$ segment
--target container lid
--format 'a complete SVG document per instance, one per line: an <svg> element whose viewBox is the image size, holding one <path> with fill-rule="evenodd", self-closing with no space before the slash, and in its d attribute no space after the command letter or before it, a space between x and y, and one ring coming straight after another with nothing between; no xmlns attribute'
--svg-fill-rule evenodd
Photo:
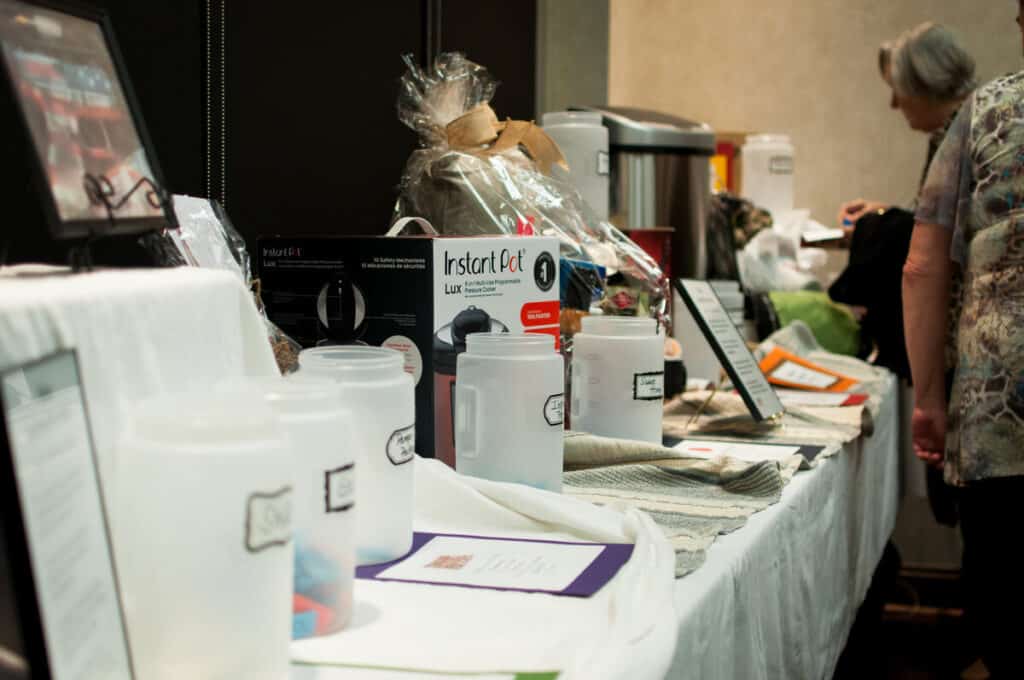
<svg viewBox="0 0 1024 680"><path fill-rule="evenodd" d="M716 151L714 131L708 125L653 111L627 107L611 107L575 106L571 109L600 113L604 124L609 130L609 146L614 149L635 150L651 152L658 151L712 156Z"/></svg>
<svg viewBox="0 0 1024 680"><path fill-rule="evenodd" d="M467 346L466 353L470 355L499 357L547 354L553 354L555 348L553 336L545 334L531 333L472 333L467 336Z"/></svg>
<svg viewBox="0 0 1024 680"><path fill-rule="evenodd" d="M581 322L582 332L591 335L618 337L626 336L631 337L654 337L661 333L661 326L656 319L644 317L631 317L607 315L596 316L591 315L583 317Z"/></svg>
<svg viewBox="0 0 1024 680"><path fill-rule="evenodd" d="M358 345L335 345L304 349L299 354L300 369L308 370L338 378L352 378L377 377L395 372L404 373L404 357L400 352L387 348Z"/></svg>
<svg viewBox="0 0 1024 680"><path fill-rule="evenodd" d="M282 437L279 423L272 409L266 402L258 381L240 379L222 384L213 390L192 391L161 395L144 401L133 411L131 425L133 435L143 440L199 452L206 445L236 445L240 447L263 447L280 441Z"/></svg>
<svg viewBox="0 0 1024 680"><path fill-rule="evenodd" d="M263 390L267 402L279 415L309 415L319 413L341 411L341 388L338 382L325 377L305 374L300 371L287 377L269 378L256 382L256 386Z"/></svg>
<svg viewBox="0 0 1024 680"><path fill-rule="evenodd" d="M791 141L789 135L780 133L759 133L745 136L745 144L750 145L790 145Z"/></svg>
<svg viewBox="0 0 1024 680"><path fill-rule="evenodd" d="M551 126L568 125L602 126L602 115L595 111L556 111L544 113L542 117L542 127L546 128Z"/></svg>

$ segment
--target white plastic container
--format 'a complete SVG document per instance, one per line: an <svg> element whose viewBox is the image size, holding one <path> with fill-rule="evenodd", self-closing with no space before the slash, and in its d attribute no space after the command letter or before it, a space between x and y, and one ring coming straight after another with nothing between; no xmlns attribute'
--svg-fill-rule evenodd
<svg viewBox="0 0 1024 680"><path fill-rule="evenodd" d="M572 429L603 436L657 443L662 443L662 408L664 389L664 333L656 319L616 316L587 316L582 319L582 330L574 336L572 367Z"/></svg>
<svg viewBox="0 0 1024 680"><path fill-rule="evenodd" d="M292 614L291 599L294 559L291 518L293 477L290 448L279 423L256 386L228 390L181 393L144 401L135 412L128 434L119 447L119 491L115 526L115 545L137 677L158 680L242 678L258 680L281 680L288 675Z"/></svg>
<svg viewBox="0 0 1024 680"><path fill-rule="evenodd" d="M463 474L498 481L521 483L555 492L561 492L563 460L563 429L564 359L555 351L552 336L543 334L474 333L467 336L467 350L457 358L457 379L455 387L455 430L456 470Z"/></svg>
<svg viewBox="0 0 1024 680"><path fill-rule="evenodd" d="M294 526L295 560L292 637L296 639L328 634L342 629L350 618L353 604L353 585L355 565L355 457L349 415L341 406L341 389L338 383L327 378L296 376L292 378L269 379L261 384L289 439L295 473L293 522Z"/></svg>
<svg viewBox="0 0 1024 680"><path fill-rule="evenodd" d="M607 220L609 215L609 130L603 125L601 113L578 111L559 111L542 114L542 128L558 145L570 167L570 178L586 202L601 220Z"/></svg>
<svg viewBox="0 0 1024 680"><path fill-rule="evenodd" d="M794 148L788 135L779 134L748 135L742 149L742 192L744 197L775 215L794 210Z"/></svg>
<svg viewBox="0 0 1024 680"><path fill-rule="evenodd" d="M413 506L413 465L415 438L415 403L413 377L404 371L404 356L395 350L367 346L347 345L306 349L299 354L300 375L322 375L337 381L341 388L341 406L350 413L359 480L356 489L356 561L358 565L380 563L401 557L411 549Z"/></svg>

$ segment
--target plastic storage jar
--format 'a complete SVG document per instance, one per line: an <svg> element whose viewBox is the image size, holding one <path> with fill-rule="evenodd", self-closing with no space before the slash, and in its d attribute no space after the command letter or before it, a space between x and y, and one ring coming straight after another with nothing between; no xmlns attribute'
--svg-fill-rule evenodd
<svg viewBox="0 0 1024 680"><path fill-rule="evenodd" d="M758 206L766 209L777 217L794 209L794 148L787 135L779 134L748 135L742 149L742 195Z"/></svg>
<svg viewBox="0 0 1024 680"><path fill-rule="evenodd" d="M609 213L609 129L603 125L601 113L578 111L559 111L542 114L542 128L558 145L569 165L571 180L587 203L601 220L607 220Z"/></svg>
<svg viewBox="0 0 1024 680"><path fill-rule="evenodd" d="M467 336L467 349L457 359L455 422L456 471L468 475L498 481L516 482L556 492L561 490L563 459L563 419L564 359L555 351L552 336L539 334L475 333Z"/></svg>
<svg viewBox="0 0 1024 680"><path fill-rule="evenodd" d="M233 678L280 680L288 675L293 567L292 521L293 471L291 449L276 417L255 384L221 391L189 392L144 401L133 414L128 434L119 447L118 508L115 518L116 550L137 677L158 680Z"/></svg>
<svg viewBox="0 0 1024 680"><path fill-rule="evenodd" d="M660 444L662 440L662 406L664 387L664 333L656 319L613 316L588 316L583 318L581 331L575 335L572 364L572 428L601 436L643 441Z"/></svg>
<svg viewBox="0 0 1024 680"><path fill-rule="evenodd" d="M356 560L358 565L373 564L392 560L407 554L412 544L413 493L413 465L415 438L415 407L413 378L404 371L404 355L391 349L354 345L321 347L303 350L299 355L300 375L321 375L335 380L340 386L340 404L352 415L352 433L359 479L356 489Z"/></svg>
<svg viewBox="0 0 1024 680"><path fill-rule="evenodd" d="M296 376L291 378L269 379L261 384L289 439L295 476L293 515L295 554L292 637L296 639L332 633L344 627L352 613L355 560L355 520L354 516L355 466L349 414L341 407L340 386L327 378Z"/></svg>

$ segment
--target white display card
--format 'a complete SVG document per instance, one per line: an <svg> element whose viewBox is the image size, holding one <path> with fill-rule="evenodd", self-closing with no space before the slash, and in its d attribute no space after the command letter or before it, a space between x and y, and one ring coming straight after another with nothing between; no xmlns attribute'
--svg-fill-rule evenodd
<svg viewBox="0 0 1024 680"><path fill-rule="evenodd" d="M764 444L750 444L739 442L692 440L684 439L672 448L691 457L711 459L722 456L739 459L750 462L773 461L783 461L800 451L800 446Z"/></svg>
<svg viewBox="0 0 1024 680"><path fill-rule="evenodd" d="M103 502L100 491L75 354L64 351L37 362L0 374L0 393L6 437L0 439L0 464L12 470L17 500L9 496L4 504L8 528L19 520L24 543L8 543L12 561L30 562L31 583L15 583L23 594L34 589L36 602L19 600L26 647L41 634L46 658L28 658L34 677L45 677L46 665L53 680L130 680L134 677L124 627Z"/></svg>
<svg viewBox="0 0 1024 680"><path fill-rule="evenodd" d="M851 395L846 393L822 392L809 392L800 390L776 389L776 392L783 403L788 406L837 407L851 405Z"/></svg>
<svg viewBox="0 0 1024 680"><path fill-rule="evenodd" d="M708 282L689 279L676 279L675 286L694 319L743 399L753 418L758 421L780 416L784 411L784 406L767 380L726 310Z"/></svg>
<svg viewBox="0 0 1024 680"><path fill-rule="evenodd" d="M815 389L827 389L839 381L838 377L809 368L792 361L784 360L770 371L771 378L791 384L794 386Z"/></svg>
<svg viewBox="0 0 1024 680"><path fill-rule="evenodd" d="M509 588L558 592L568 588L606 547L599 545L497 540L476 537L436 536L407 558L379 573L376 578L381 579L434 583L447 583L488 588Z"/></svg>
<svg viewBox="0 0 1024 680"><path fill-rule="evenodd" d="M299 665L293 664L290 671L289 680L517 680L517 674L505 673L458 674L454 676L450 674L421 671L359 667Z"/></svg>

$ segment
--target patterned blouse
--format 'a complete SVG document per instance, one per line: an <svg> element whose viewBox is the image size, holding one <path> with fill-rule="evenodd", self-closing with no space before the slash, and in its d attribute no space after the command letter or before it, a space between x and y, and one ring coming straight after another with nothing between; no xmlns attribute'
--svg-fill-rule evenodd
<svg viewBox="0 0 1024 680"><path fill-rule="evenodd" d="M994 80L978 89L957 115L933 161L920 196L916 220L952 229L951 258L960 265L963 275L962 305L955 334L956 367L950 404L946 451L946 478L951 484L964 485L983 479L1024 475L1024 263L1024 72Z"/></svg>

